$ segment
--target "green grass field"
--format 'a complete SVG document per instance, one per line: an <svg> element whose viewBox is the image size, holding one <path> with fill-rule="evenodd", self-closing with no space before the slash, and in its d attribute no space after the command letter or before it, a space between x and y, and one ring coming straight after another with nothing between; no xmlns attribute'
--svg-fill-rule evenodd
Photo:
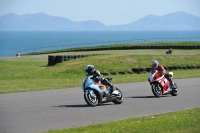
<svg viewBox="0 0 200 133"><path fill-rule="evenodd" d="M22 92L42 90L55 89L76 87L80 87L83 79L85 75L85 71L84 69L87 64L93 64L100 72L125 71L129 71L133 68L142 67L150 67L152 59L157 59L162 65L166 66L181 65L179 66L194 65L200 65L200 50L174 50L173 54L169 55L165 55L164 50L121 50L113 51L101 51L81 52L77 52L61 53L64 54L87 54L91 53L102 54L106 54L106 55L86 57L87 58L80 58L56 64L55 66L47 66L48 62L47 55L35 56L12 57L6 58L0 58L0 94L5 93ZM118 75L114 75L113 83L123 83L138 82L147 81L148 72L141 74L132 74ZM200 77L200 69L194 69L192 70L178 70L174 71L174 78L181 78Z"/></svg>

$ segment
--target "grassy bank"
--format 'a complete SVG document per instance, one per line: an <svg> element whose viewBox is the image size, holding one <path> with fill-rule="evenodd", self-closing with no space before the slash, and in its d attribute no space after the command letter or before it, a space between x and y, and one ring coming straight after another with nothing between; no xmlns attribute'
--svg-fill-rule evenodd
<svg viewBox="0 0 200 133"><path fill-rule="evenodd" d="M168 113L142 117L134 118L123 120L112 122L102 124L98 124L89 126L79 127L75 128L63 129L53 131L53 130L47 132L50 133L100 133L147 133L145 132L152 133L196 133L200 132L200 108L195 108L197 109L193 109L187 110Z"/></svg>
<svg viewBox="0 0 200 133"><path fill-rule="evenodd" d="M141 49L152 49L151 45L152 46L162 46L162 48L160 47L162 49L168 49L172 47L172 48L181 49L185 49L186 48L183 48L185 46L189 47L192 46L200 46L200 42L146 42L146 40L142 40L144 41L144 43L134 44L118 44L108 45L94 46L90 46L86 47L84 46L80 48L74 48L64 49L56 50L41 52L37 53L39 52L28 53L30 54L24 54L27 55L32 55L43 54L47 54L58 53L68 51L66 52L81 51L96 50L107 49L118 49L116 50L123 49L125 46L126 48L127 49L139 49L134 46L139 46L143 48ZM180 47L179 48L176 46L183 46L182 47L182 48ZM196 48L191 48L194 49ZM187 47L186 50L187 49L188 49Z"/></svg>
<svg viewBox="0 0 200 133"><path fill-rule="evenodd" d="M48 62L47 55L37 56L29 56L9 58L0 58L0 93L6 93L21 92L41 90L80 87L80 86L85 75L84 69L87 64L92 64L96 66L94 67L102 72L121 71L127 71L133 68L142 67L149 67L151 63L151 60L156 59L164 66L174 66L196 65L200 65L200 50L177 50L171 55L167 55L161 50L119 50L117 51L102 51L80 52L69 52L64 54L86 54L93 53L110 54L108 55L96 56L92 57L80 58L56 64L55 66L47 66ZM118 75L114 75L113 83L125 83L147 81L148 72L141 74L132 74ZM194 69L192 70L178 70L174 71L174 78L183 78L200 77L200 69Z"/></svg>
<svg viewBox="0 0 200 133"><path fill-rule="evenodd" d="M8 93L21 92L67 88L76 87L80 87L85 74L84 68L88 64L92 64L96 66L94 67L102 72L119 71L127 71L133 68L144 67L150 67L152 59L157 59L163 66L177 66L196 65L200 65L200 50L174 50L172 55L166 55L164 50L153 49L155 50L122 50L79 52L68 52L58 53L63 55L74 54L107 54L105 55L92 57L80 58L56 64L55 66L47 66L48 62L47 54L35 56L25 56L18 58L19 57L0 58L0 94ZM97 132L97 133L104 132L116 133L117 132L123 133L142 132L153 132L191 133L200 132L200 108L196 109L188 110L178 112L134 118L108 123L76 128L64 129L56 131L49 131L49 133L64 133L68 132L73 133L86 132L84 133ZM140 74L136 74L114 75L113 83L122 83L143 82L147 82L148 73L144 73ZM173 70L175 79L187 78L200 77L200 69L194 69L190 70Z"/></svg>

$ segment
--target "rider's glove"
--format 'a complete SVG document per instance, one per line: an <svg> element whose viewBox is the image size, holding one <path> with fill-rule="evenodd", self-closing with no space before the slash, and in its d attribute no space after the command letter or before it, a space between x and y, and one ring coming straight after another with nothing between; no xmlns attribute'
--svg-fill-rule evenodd
<svg viewBox="0 0 200 133"><path fill-rule="evenodd" d="M105 78L103 78L101 79L105 82L109 81Z"/></svg>
<svg viewBox="0 0 200 133"><path fill-rule="evenodd" d="M159 73L159 76L163 76L164 75L163 71L162 73Z"/></svg>

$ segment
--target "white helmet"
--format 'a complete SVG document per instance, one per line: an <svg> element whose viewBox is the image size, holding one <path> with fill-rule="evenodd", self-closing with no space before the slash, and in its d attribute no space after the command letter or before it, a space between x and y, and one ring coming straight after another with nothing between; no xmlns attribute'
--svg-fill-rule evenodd
<svg viewBox="0 0 200 133"><path fill-rule="evenodd" d="M153 60L152 63L152 67L153 69L157 69L158 68L159 62L157 60Z"/></svg>

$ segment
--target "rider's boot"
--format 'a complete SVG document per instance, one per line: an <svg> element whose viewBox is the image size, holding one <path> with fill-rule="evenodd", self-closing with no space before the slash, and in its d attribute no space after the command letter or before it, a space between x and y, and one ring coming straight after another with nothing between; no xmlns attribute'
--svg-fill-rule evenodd
<svg viewBox="0 0 200 133"><path fill-rule="evenodd" d="M106 101L106 92L102 92L104 93L103 96L102 101Z"/></svg>
<svg viewBox="0 0 200 133"><path fill-rule="evenodd" d="M168 73L166 74L165 75L165 76L170 83L170 87L172 90L176 90L177 89L175 85L174 87L174 83L173 83L171 78L172 76L172 75Z"/></svg>
<svg viewBox="0 0 200 133"><path fill-rule="evenodd" d="M119 94L119 93L115 88L113 85L111 91L111 96L118 96Z"/></svg>
<svg viewBox="0 0 200 133"><path fill-rule="evenodd" d="M112 89L110 91L110 95L111 97L114 96L118 95L118 91L114 89L116 88L109 82L107 82L108 86Z"/></svg>
<svg viewBox="0 0 200 133"><path fill-rule="evenodd" d="M169 82L170 80L170 87L172 90L176 90L176 86L175 88L174 84L170 78Z"/></svg>

